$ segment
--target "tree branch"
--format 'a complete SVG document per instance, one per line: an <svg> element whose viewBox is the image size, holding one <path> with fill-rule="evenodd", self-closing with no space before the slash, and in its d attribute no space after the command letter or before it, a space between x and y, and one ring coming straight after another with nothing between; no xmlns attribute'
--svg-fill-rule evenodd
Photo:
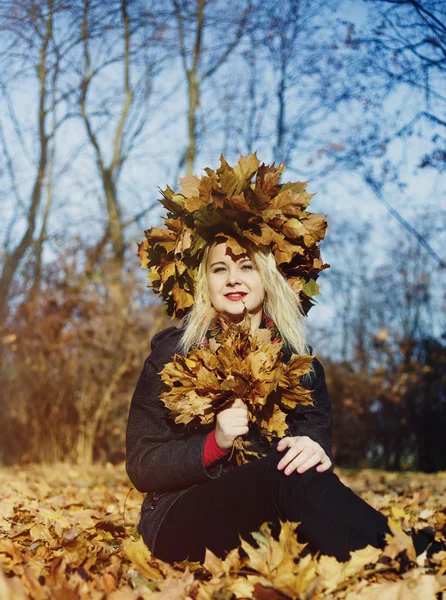
<svg viewBox="0 0 446 600"><path fill-rule="evenodd" d="M124 30L124 41L125 45L124 62L124 77L125 101L122 112L121 117L116 130L114 145L114 150L113 159L110 168L111 173L113 174L120 160L122 161L123 159L121 151L123 132L125 124L133 98L133 93L130 86L130 43L129 20L127 11L126 0L122 0L121 5Z"/></svg>
<svg viewBox="0 0 446 600"><path fill-rule="evenodd" d="M441 269L446 269L446 263L433 249L421 234L419 234L411 224L403 218L400 214L387 200L382 193L381 187L372 177L369 173L364 173L363 178L365 182L372 190L379 201L384 204L389 212L418 242L439 265Z"/></svg>

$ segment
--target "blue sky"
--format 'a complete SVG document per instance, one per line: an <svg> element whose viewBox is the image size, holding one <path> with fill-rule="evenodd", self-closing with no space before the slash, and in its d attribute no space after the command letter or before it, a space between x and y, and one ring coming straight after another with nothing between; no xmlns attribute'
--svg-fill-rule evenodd
<svg viewBox="0 0 446 600"><path fill-rule="evenodd" d="M120 187L120 199L126 218L136 213L159 197L157 187L173 186L177 175L185 175L177 169L180 154L186 143L185 88L183 75L178 65L154 85L155 89L147 108L155 117L151 119L140 145L129 160L123 172ZM283 181L301 179L308 166L308 191L317 193L312 200L312 211L326 214L329 222L328 235L343 223L365 225L371 232L368 248L369 266L374 267L387 261L389 247L406 235L366 185L358 172L336 171L314 178L308 165L308 156L297 152L283 177ZM55 201L50 222L50 233L61 233L65 237L96 238L103 230L105 222L105 205L92 151L85 140L83 125L77 118L66 123L56 140L56 149L60 158L56 168L67 162L69 167L55 179L54 192ZM384 195L400 213L422 233L424 227L429 225L428 214L437 213L437 223L446 209L445 197L446 189L444 179L434 169L421 171L415 167L423 150L429 151L432 131L425 125L419 128L419 134L393 143L388 149L388 158L398 166L400 175L406 186L403 191L393 182L386 183ZM4 104L0 113L0 122L10 143L9 149L17 169L17 177L23 198L28 201L35 170L36 146L32 136L36 120L35 87L30 79L18 79L13 82L12 104L22 126L24 147L19 142ZM330 274L330 270L322 273L319 279L323 294L309 316L310 329L321 330L333 321L336 309L328 292ZM334 115L312 132L315 137L328 141L342 142L345 123L361 129L362 115L359 107L357 113ZM401 88L399 92L388 97L382 119L391 119L398 108L402 111L398 118L403 122L419 101L419 93ZM221 149L226 144L221 136L207 137L201 147L196 163L197 174L205 165L216 169ZM368 11L364 2L343 1L338 7L337 16L361 26ZM12 194L4 194L0 201L3 225L0 232L4 232L11 218L21 210ZM339 268L349 268L342 253L334 247L325 251L322 244L323 259ZM144 236L139 226L133 226L128 233L129 253ZM445 231L434 234L431 243L433 247L444 259ZM271 146L266 139L259 148L258 157L266 162L271 161ZM444 297L444 280L437 276L435 286L439 308ZM143 230L157 224L161 211L155 211L144 221ZM107 84L110 88L122 75L119 69L109 69ZM18 239L24 227L24 219L17 219L13 229L12 239ZM339 139L327 136L337 118L340 130ZM426 255L426 269L435 272L438 266ZM226 156L231 164L237 161L238 154L235 149ZM205 94L206 107L212 100L212 87ZM102 142L110 148L110 135L104 132ZM204 123L211 128L213 119L204 115ZM445 324L438 319L436 330L438 335ZM47 248L47 261L54 255L50 244ZM266 121L274 119L274 105L269 116L266 112ZM140 271L140 281L144 285L144 272ZM98 99L102 93L99 88L95 92ZM166 98L159 107L160 98ZM135 258L135 270L139 261Z"/></svg>

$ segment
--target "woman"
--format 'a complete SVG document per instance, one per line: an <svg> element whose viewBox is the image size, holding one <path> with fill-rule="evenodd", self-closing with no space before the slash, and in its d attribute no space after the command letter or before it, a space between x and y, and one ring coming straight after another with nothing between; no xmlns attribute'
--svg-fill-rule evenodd
<svg viewBox="0 0 446 600"><path fill-rule="evenodd" d="M313 405L297 405L287 417L288 433L283 439L266 440L249 421L248 411L242 397L217 414L213 425L190 428L176 425L159 397L162 388L159 374L176 353L186 354L191 348L207 346L213 337L217 343L226 319L237 323L249 312L252 330L270 328L273 341L283 341L282 360L286 363L292 355L312 352L306 344L301 301L279 268L274 246L254 243L244 220L246 237L228 232L228 222L213 223L213 234L208 235L194 279L192 305L177 293L173 299L181 299L188 309L179 328L171 327L156 335L133 396L127 430L127 471L136 489L148 493L143 505L139 527L145 542L156 557L169 562L184 560L203 561L206 547L222 557L266 521L272 523L274 535L278 534L280 521L300 522L296 531L299 541L307 543L307 551L332 555L342 561L348 560L350 552L368 545L382 546L390 530L386 518L346 487L333 472L331 448L331 411L322 367L318 359L313 359L313 370L301 383L312 392ZM178 220L184 217L181 229L169 216L171 231L177 230L175 253L188 265L184 232L187 227L204 237L202 214L194 225L183 215L189 194L183 185L182 195L168 198L168 209L173 212L175 197L180 205ZM166 265L172 248L164 241L165 254L160 256L160 231L151 229L148 236L150 248L144 248L149 266ZM265 456L236 467L230 459L231 447L239 437L251 443L251 448ZM249 197L254 187L249 172L244 169L245 187L238 185ZM158 292L163 293L162 284L168 281L160 266ZM209 171L215 189L221 190L223 178L221 169L219 182ZM198 198L203 180L189 193ZM193 202L188 204L196 215L201 211ZM180 268L170 286L178 285ZM257 168L256 186L264 172ZM277 185L272 198L284 191ZM421 541L419 552L428 545ZM165 237L172 243L174 236ZM188 289L186 279L182 289Z"/></svg>

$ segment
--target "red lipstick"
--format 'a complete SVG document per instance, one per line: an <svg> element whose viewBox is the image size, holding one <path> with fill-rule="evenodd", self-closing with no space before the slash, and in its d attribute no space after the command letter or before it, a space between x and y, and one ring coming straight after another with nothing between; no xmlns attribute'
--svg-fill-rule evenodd
<svg viewBox="0 0 446 600"><path fill-rule="evenodd" d="M225 297L230 300L233 301L238 301L244 298L247 294L248 293L242 292L234 292L226 294L225 293Z"/></svg>

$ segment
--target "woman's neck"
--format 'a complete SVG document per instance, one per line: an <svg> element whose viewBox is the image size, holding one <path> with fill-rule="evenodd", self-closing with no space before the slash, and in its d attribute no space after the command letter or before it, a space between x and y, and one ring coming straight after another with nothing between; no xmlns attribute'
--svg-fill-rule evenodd
<svg viewBox="0 0 446 600"><path fill-rule="evenodd" d="M260 327L262 319L263 313L262 309L256 313L249 315L251 324L251 332L253 332ZM234 314L230 320L235 323L239 323L243 321L245 315L236 316ZM223 320L221 324L223 328L226 328L226 325Z"/></svg>

